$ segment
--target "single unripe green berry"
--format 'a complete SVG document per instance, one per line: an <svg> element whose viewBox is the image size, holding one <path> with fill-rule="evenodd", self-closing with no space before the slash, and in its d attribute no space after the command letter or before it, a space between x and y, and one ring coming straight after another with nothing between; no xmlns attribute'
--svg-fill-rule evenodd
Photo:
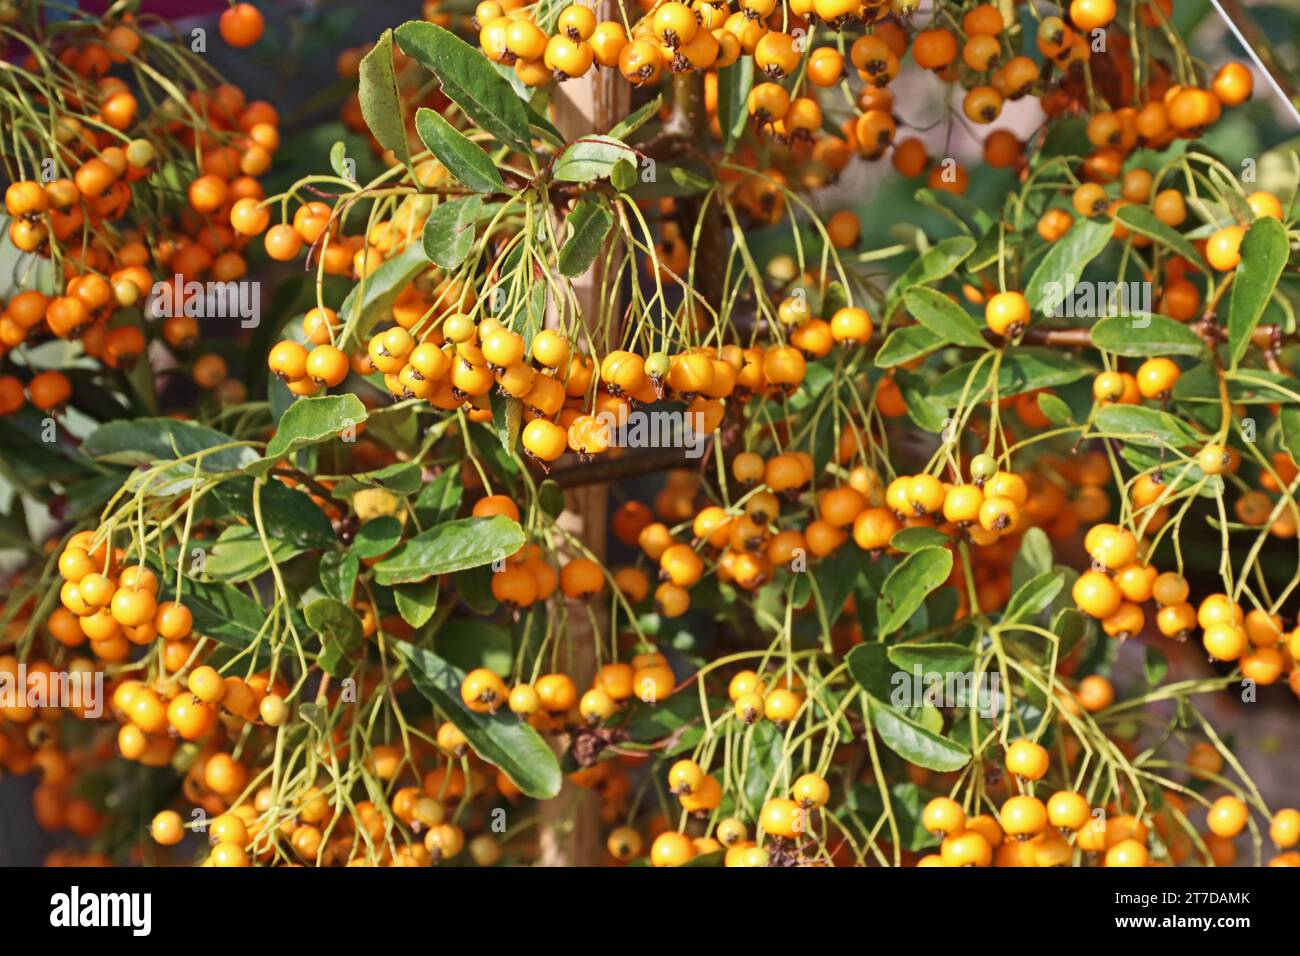
<svg viewBox="0 0 1300 956"><path fill-rule="evenodd" d="M978 481L984 481L993 477L997 470L997 461L991 454L983 453L972 458L970 465L970 471L972 478Z"/></svg>

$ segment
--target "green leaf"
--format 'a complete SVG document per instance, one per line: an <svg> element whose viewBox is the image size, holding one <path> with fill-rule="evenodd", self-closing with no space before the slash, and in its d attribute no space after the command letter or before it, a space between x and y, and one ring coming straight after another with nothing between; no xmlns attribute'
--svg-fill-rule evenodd
<svg viewBox="0 0 1300 956"><path fill-rule="evenodd" d="M229 584L199 582L186 578L183 584L182 600L193 616L193 632L238 650L243 650L253 643L266 624L267 612L260 604ZM163 574L162 597L168 600L176 599L174 587L175 576Z"/></svg>
<svg viewBox="0 0 1300 956"><path fill-rule="evenodd" d="M142 418L131 420L117 420L99 426L87 436L82 444L82 451L89 456L109 463L130 466L153 465L163 460L174 460L235 442L230 436L202 425L168 418ZM227 448L202 456L199 470L209 472L239 470L258 458L256 452L250 447Z"/></svg>
<svg viewBox="0 0 1300 956"><path fill-rule="evenodd" d="M374 566L377 583L388 585L424 580L431 576L461 571L502 560L517 552L525 542L524 533L518 523L501 514L488 517L473 517L454 520L435 526L406 541L394 552Z"/></svg>
<svg viewBox="0 0 1300 956"><path fill-rule="evenodd" d="M1065 235L1051 246L1031 276L1024 291L1032 312L1051 315L1069 297L1087 265L1103 250L1113 235L1114 224L1112 220L1081 219L1075 223Z"/></svg>
<svg viewBox="0 0 1300 956"><path fill-rule="evenodd" d="M523 102L509 84L478 50L439 26L423 21L409 21L397 29L396 36L402 50L434 74L442 90L478 126L517 152L532 156L530 121Z"/></svg>
<svg viewBox="0 0 1300 956"><path fill-rule="evenodd" d="M681 865L684 868L715 868L723 866L725 858L725 851L720 850L694 856Z"/></svg>
<svg viewBox="0 0 1300 956"><path fill-rule="evenodd" d="M929 393L929 383L924 377L899 369L894 376L910 418L925 431L938 434L951 422L946 414L947 410L943 404L934 400Z"/></svg>
<svg viewBox="0 0 1300 956"><path fill-rule="evenodd" d="M436 111L421 107L416 114L416 128L422 142L447 169L455 179L471 190L482 193L505 192L505 186L495 164L485 151L468 138Z"/></svg>
<svg viewBox="0 0 1300 956"><path fill-rule="evenodd" d="M932 190L928 188L920 188L915 191L914 196L915 201L945 217L970 235L983 235L993 224L993 220L987 211L968 197L956 195L945 190Z"/></svg>
<svg viewBox="0 0 1300 956"><path fill-rule="evenodd" d="M1283 408L1280 415L1281 431L1281 440L1283 448L1289 453L1293 460L1300 461L1300 409L1294 408Z"/></svg>
<svg viewBox="0 0 1300 956"><path fill-rule="evenodd" d="M401 541L402 525L397 518L390 515L384 515L367 521L360 526L352 543L351 550L363 559L377 558L391 551Z"/></svg>
<svg viewBox="0 0 1300 956"><path fill-rule="evenodd" d="M915 319L944 341L970 347L987 348L988 344L982 334L980 326L974 318L946 295L934 289L922 286L909 289L903 296L904 305Z"/></svg>
<svg viewBox="0 0 1300 956"><path fill-rule="evenodd" d="M304 614L307 624L321 638L322 652L318 662L327 673L335 677L345 676L350 670L343 663L362 646L363 640L361 621L351 607L332 598L321 598L306 606Z"/></svg>
<svg viewBox="0 0 1300 956"><path fill-rule="evenodd" d="M522 422L522 401L512 396L503 395L494 390L489 397L494 427L504 449L512 455L517 446Z"/></svg>
<svg viewBox="0 0 1300 956"><path fill-rule="evenodd" d="M619 192L626 192L636 187L639 181L637 169L630 161L621 159L612 167L609 177L610 184Z"/></svg>
<svg viewBox="0 0 1300 956"><path fill-rule="evenodd" d="M1071 607L1063 607L1053 616L1050 631L1058 636L1060 644L1060 657L1064 658L1083 638L1087 632L1088 620L1080 611Z"/></svg>
<svg viewBox="0 0 1300 956"><path fill-rule="evenodd" d="M913 261L891 286L888 291L883 314L886 326L888 325L907 291L915 286L931 284L950 275L976 248L976 241L968 236L957 236L941 240Z"/></svg>
<svg viewBox="0 0 1300 956"><path fill-rule="evenodd" d="M946 535L934 528L917 526L902 529L894 534L890 541L890 547L904 553L911 553L929 547L944 547L950 541Z"/></svg>
<svg viewBox="0 0 1300 956"><path fill-rule="evenodd" d="M1049 570L1038 575L1026 582L1013 593L1007 604L1002 620L1002 624L1021 623L1031 620L1048 607L1063 588L1065 581L1064 575L1061 571Z"/></svg>
<svg viewBox="0 0 1300 956"><path fill-rule="evenodd" d="M393 641L396 651L409 665L412 680L416 688L442 712L465 736L478 755L501 770L525 794L536 799L548 799L557 795L563 782L559 763L550 747L534 729L503 708L493 715L471 712L461 701L460 688L465 673L433 652L402 641Z"/></svg>
<svg viewBox="0 0 1300 956"><path fill-rule="evenodd" d="M1200 442L1177 417L1160 410L1138 405L1114 404L1100 408L1094 419L1097 430L1104 432L1124 435L1128 441L1140 444L1158 446L1184 447Z"/></svg>
<svg viewBox="0 0 1300 956"><path fill-rule="evenodd" d="M1261 217L1248 228L1240 246L1241 258L1229 293L1228 314L1229 348L1232 367L1235 368L1249 346L1252 335L1287 263L1290 253L1286 228L1279 222L1269 217Z"/></svg>
<svg viewBox="0 0 1300 956"><path fill-rule="evenodd" d="M874 358L874 364L880 368L889 368L909 362L944 345L944 339L921 324L894 329L889 334Z"/></svg>
<svg viewBox="0 0 1300 956"><path fill-rule="evenodd" d="M657 95L610 128L609 135L616 139L626 141L631 134L657 115L662 107L662 95Z"/></svg>
<svg viewBox="0 0 1300 956"><path fill-rule="evenodd" d="M1155 314L1140 316L1117 316L1100 319L1091 329L1092 344L1098 349L1125 356L1145 358L1155 355L1184 355L1202 358L1208 357L1208 351L1203 340L1185 324L1164 316Z"/></svg>
<svg viewBox="0 0 1300 956"><path fill-rule="evenodd" d="M570 234L559 252L558 265L562 274L569 277L576 277L586 272L597 258L614 223L614 217L603 197L588 196L579 201L567 217L566 221Z"/></svg>
<svg viewBox="0 0 1300 956"><path fill-rule="evenodd" d="M533 134L547 143L552 147L556 149L562 148L565 144L565 139L556 126L544 115L538 112L525 101L524 110L529 122Z"/></svg>
<svg viewBox="0 0 1300 956"><path fill-rule="evenodd" d="M395 603L400 615L408 624L417 629L424 626L431 619L437 608L440 588L439 579L435 578L428 581L394 586L393 591Z"/></svg>
<svg viewBox="0 0 1300 956"><path fill-rule="evenodd" d="M433 208L423 227L422 244L425 253L429 260L448 270L454 270L464 262L473 248L477 220L482 207L482 198L474 195L444 201Z"/></svg>
<svg viewBox="0 0 1300 956"><path fill-rule="evenodd" d="M553 519L558 518L565 508L565 498L562 490L554 480L546 479L538 489L537 500L544 513Z"/></svg>
<svg viewBox="0 0 1300 956"><path fill-rule="evenodd" d="M337 546L337 536L329 519L306 493L277 481L265 482L259 493L264 528L269 538L286 542L302 549L327 549ZM253 501L254 480L248 476L222 482L212 487L211 498L227 515L240 517L250 524L255 524Z"/></svg>
<svg viewBox="0 0 1300 956"><path fill-rule="evenodd" d="M377 488L401 495L410 495L420 491L422 484L422 468L418 462L398 462L383 468L361 474L345 476L337 481L331 489L332 496L337 499L349 500L360 490Z"/></svg>
<svg viewBox="0 0 1300 956"><path fill-rule="evenodd" d="M897 669L910 678L919 666L921 675L966 673L974 670L975 652L970 648L956 643L930 643L926 644L898 644L888 647L888 659Z"/></svg>
<svg viewBox="0 0 1300 956"><path fill-rule="evenodd" d="M752 817L757 817L767 797L769 789L781 773L784 762L784 735L771 721L763 720L754 724L745 734L747 745L743 765L745 769L743 793L747 809Z"/></svg>
<svg viewBox="0 0 1300 956"><path fill-rule="evenodd" d="M1036 576L1050 571L1053 566L1053 558L1050 540L1042 528L1035 527L1028 528L1022 537L1020 546L1012 562L1011 581L1013 592L1020 589L1027 581Z"/></svg>
<svg viewBox="0 0 1300 956"><path fill-rule="evenodd" d="M507 679L510 675L514 664L512 635L506 630L488 621L477 618L452 618L444 623L438 630L434 638L434 648L437 653L455 666L467 672L476 668L484 667Z"/></svg>
<svg viewBox="0 0 1300 956"><path fill-rule="evenodd" d="M394 301L418 274L430 266L423 244L410 243L398 254L388 259L372 274L352 286L338 311L341 323L356 322L354 333L347 343L341 343L340 347L363 341L381 316L388 314Z"/></svg>
<svg viewBox="0 0 1300 956"><path fill-rule="evenodd" d="M638 158L636 151L619 139L605 135L588 135L570 144L555 161L551 171L555 180L585 183L608 177L615 164L622 160L637 164Z"/></svg>
<svg viewBox="0 0 1300 956"><path fill-rule="evenodd" d="M886 705L872 698L870 708L874 729L886 746L908 762L939 772L949 772L961 769L969 762L971 755L965 747L935 733Z"/></svg>
<svg viewBox="0 0 1300 956"><path fill-rule="evenodd" d="M343 552L335 551L322 556L319 566L319 576L322 587L326 594L340 602L347 603L351 601L360 567L360 558L350 551Z"/></svg>
<svg viewBox="0 0 1300 956"><path fill-rule="evenodd" d="M267 569L272 559L279 565L305 551L302 547L283 540L267 537L271 553L268 559L267 549L255 528L245 525L231 525L224 529L212 544L204 565L204 571L211 579L236 583L250 580Z"/></svg>
<svg viewBox="0 0 1300 956"><path fill-rule="evenodd" d="M266 446L266 456L246 466L247 471L254 476L266 475L281 458L302 448L326 442L347 432L355 434L355 428L367 419L366 408L355 394L340 394L299 398L285 411L273 436Z"/></svg>
<svg viewBox="0 0 1300 956"><path fill-rule="evenodd" d="M358 93L361 112L370 131L381 146L394 152L400 162L409 164L410 156L400 94L395 74L392 53L392 29L386 29L380 36L374 47L360 60Z"/></svg>
<svg viewBox="0 0 1300 956"><path fill-rule="evenodd" d="M718 118L723 137L723 154L728 155L733 151L743 132L749 116L747 102L754 80L754 64L752 56L742 56L734 63L718 71Z"/></svg>
<svg viewBox="0 0 1300 956"><path fill-rule="evenodd" d="M490 565L483 565L455 575L455 585L461 601L474 613L487 616L496 612L498 603L491 590L491 581L494 573Z"/></svg>
<svg viewBox="0 0 1300 956"><path fill-rule="evenodd" d="M414 507L416 517L421 526L437 525L454 517L463 496L463 486L458 467L449 467L431 481L424 485L416 499Z"/></svg>
<svg viewBox="0 0 1300 956"><path fill-rule="evenodd" d="M929 593L943 584L951 571L953 560L951 552L943 547L927 547L908 555L894 569L885 580L878 603L878 628L883 635L899 629L920 607Z"/></svg>
<svg viewBox="0 0 1300 956"><path fill-rule="evenodd" d="M1072 412L1068 404L1051 392L1040 392L1035 400L1040 410L1051 423L1058 426L1062 426L1071 423L1073 419Z"/></svg>
<svg viewBox="0 0 1300 956"><path fill-rule="evenodd" d="M1072 355L1044 347L1022 346L1003 355L998 378L998 394L1004 398L1035 390L1068 384L1094 372L1093 368ZM986 359L976 372L974 362L965 363L941 376L930 391L930 397L952 409L961 398L969 378L971 383L966 397L968 402L975 399L988 386L991 373L991 362Z"/></svg>
<svg viewBox="0 0 1300 956"><path fill-rule="evenodd" d="M669 168L669 179L684 191L680 194L687 195L702 192L710 187L710 180L685 165L674 165Z"/></svg>
<svg viewBox="0 0 1300 956"><path fill-rule="evenodd" d="M885 645L878 643L862 643L851 648L845 658L850 674L858 685L871 696L880 699L886 699L891 695L893 677L895 670L888 657Z"/></svg>
<svg viewBox="0 0 1300 956"><path fill-rule="evenodd" d="M1114 217L1132 231L1148 237L1170 249L1199 267L1204 268L1204 261L1190 240L1158 219L1149 206L1134 203L1129 203L1119 206Z"/></svg>

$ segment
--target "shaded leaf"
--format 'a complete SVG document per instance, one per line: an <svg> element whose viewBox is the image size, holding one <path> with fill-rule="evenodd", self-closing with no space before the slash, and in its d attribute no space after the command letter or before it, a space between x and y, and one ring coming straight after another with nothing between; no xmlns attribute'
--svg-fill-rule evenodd
<svg viewBox="0 0 1300 956"><path fill-rule="evenodd" d="M400 93L396 80L392 54L392 29L386 29L369 52L360 60L358 95L362 115L371 132L382 147L393 151L400 162L409 163L410 157Z"/></svg>
<svg viewBox="0 0 1300 956"><path fill-rule="evenodd" d="M433 652L402 641L393 641L396 651L409 665L413 683L464 735L479 756L500 769L525 794L536 799L548 799L558 794L562 781L560 766L552 750L534 729L504 708L493 714L471 712L461 701L459 692L465 673Z"/></svg>

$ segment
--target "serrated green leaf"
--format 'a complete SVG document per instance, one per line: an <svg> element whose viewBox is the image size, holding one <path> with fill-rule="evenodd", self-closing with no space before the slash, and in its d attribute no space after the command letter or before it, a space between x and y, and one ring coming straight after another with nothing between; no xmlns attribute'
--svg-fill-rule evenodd
<svg viewBox="0 0 1300 956"><path fill-rule="evenodd" d="M911 553L929 547L945 547L949 541L946 535L934 528L918 526L902 529L894 534L890 541L890 547L905 553Z"/></svg>
<svg viewBox="0 0 1300 956"><path fill-rule="evenodd" d="M903 302L908 311L918 322L944 341L968 347L987 348L988 344L982 334L979 324L963 309L946 295L934 289L922 286L908 289L903 296Z"/></svg>
<svg viewBox="0 0 1300 956"><path fill-rule="evenodd" d="M895 329L889 333L874 359L874 364L880 368L889 368L904 364L929 353L943 346L945 340L921 324Z"/></svg>
<svg viewBox="0 0 1300 956"><path fill-rule="evenodd" d="M1112 237L1115 223L1111 220L1081 219L1075 223L1065 235L1053 243L1032 274L1025 288L1025 294L1032 312L1039 314L1054 314L1058 307L1068 298L1079 281L1085 268L1105 247Z"/></svg>
<svg viewBox="0 0 1300 956"><path fill-rule="evenodd" d="M422 142L447 169L455 179L471 190L482 193L505 192L505 186L495 164L487 153L457 129L439 113L427 108L419 108L416 114L416 128Z"/></svg>
<svg viewBox="0 0 1300 956"><path fill-rule="evenodd" d="M1240 246L1241 258L1229 293L1228 314L1229 348L1231 364L1234 369L1247 350L1252 336L1286 266L1290 253L1287 230L1280 222L1269 217L1260 217L1248 228Z"/></svg>
<svg viewBox="0 0 1300 956"><path fill-rule="evenodd" d="M427 581L393 586L394 600L399 614L413 628L421 628L431 619L437 609L440 587L440 580L436 578Z"/></svg>
<svg viewBox="0 0 1300 956"><path fill-rule="evenodd" d="M454 270L464 262L473 248L478 218L482 208L482 200L479 195L461 197L442 202L435 206L424 223L422 235L422 246L425 254L429 260L448 270Z"/></svg>
<svg viewBox="0 0 1300 956"><path fill-rule="evenodd" d="M1004 354L999 368L998 383L999 397L1004 398L1031 391L1068 384L1094 372L1094 368L1071 354L1043 347L1021 346ZM964 363L941 376L930 391L930 397L950 408L956 407L970 379L967 401L974 399L988 386L991 373L991 363L986 359L976 372L974 362Z"/></svg>
<svg viewBox="0 0 1300 956"><path fill-rule="evenodd" d="M883 315L885 326L889 325L906 292L915 286L931 284L950 275L975 249L976 241L968 236L957 236L941 240L911 263L891 286L887 294Z"/></svg>
<svg viewBox="0 0 1300 956"><path fill-rule="evenodd" d="M401 544L396 550L374 566L377 583L388 585L424 580L431 576L467 570L504 559L516 553L525 543L524 533L518 523L501 514L488 517L471 517L446 522L429 529Z"/></svg>
<svg viewBox="0 0 1300 956"><path fill-rule="evenodd" d="M1189 239L1169 226L1159 220L1148 206L1135 203L1125 203L1116 210L1114 217L1132 231L1151 238L1199 267L1204 268L1203 259Z"/></svg>
<svg viewBox="0 0 1300 956"><path fill-rule="evenodd" d="M886 746L904 759L916 765L939 772L949 772L961 769L969 762L971 755L966 748L947 738L933 732L890 707L873 698L870 703L870 708L874 729Z"/></svg>
<svg viewBox="0 0 1300 956"><path fill-rule="evenodd" d="M532 156L530 121L523 102L504 78L498 74L481 52L441 27L425 21L409 21L397 29L396 37L402 50L434 74L442 90L477 125L517 152Z"/></svg>
<svg viewBox="0 0 1300 956"><path fill-rule="evenodd" d="M638 158L635 150L617 138L605 135L589 135L571 143L555 161L552 170L552 177L561 181L585 183L608 177L615 164L622 160L637 164Z"/></svg>
<svg viewBox="0 0 1300 956"><path fill-rule="evenodd" d="M1073 419L1072 412L1068 404L1055 395L1049 392L1041 392L1036 398L1037 405L1046 418L1054 425L1061 426L1071 423Z"/></svg>
<svg viewBox="0 0 1300 956"><path fill-rule="evenodd" d="M318 396L297 399L283 414L275 433L267 444L265 456L247 466L247 471L256 476L265 475L283 457L300 449L336 438L346 433L355 434L355 429L368 418L365 407L356 395L346 394Z"/></svg>
<svg viewBox="0 0 1300 956"><path fill-rule="evenodd" d="M1104 407L1097 412L1094 421L1097 429L1102 432L1124 435L1126 440L1141 444L1159 446L1164 445L1181 448L1200 442L1179 419L1166 412L1144 406L1121 404L1112 404Z"/></svg>
<svg viewBox="0 0 1300 956"><path fill-rule="evenodd" d="M433 652L402 641L393 641L396 652L409 664L412 681L417 689L441 711L464 735L479 757L499 768L525 794L536 799L549 799L558 794L563 780L559 763L551 749L535 730L504 708L493 714L471 712L461 701L460 689L465 673Z"/></svg>
<svg viewBox="0 0 1300 956"><path fill-rule="evenodd" d="M374 272L352 286L338 311L340 321L350 323L355 315L355 330L346 343L336 343L343 349L357 342L364 342L370 331L380 317L388 313L393 303L417 275L429 267L429 261L422 243L410 243L401 251L387 260Z"/></svg>
<svg viewBox="0 0 1300 956"><path fill-rule="evenodd" d="M384 30L369 52L360 60L358 94L360 107L364 120L377 141L381 146L394 152L400 162L410 163L410 156L400 92L396 81L392 53L392 29Z"/></svg>
<svg viewBox="0 0 1300 956"><path fill-rule="evenodd" d="M1002 618L1002 624L1023 623L1033 619L1049 605L1061 591L1065 582L1063 572L1050 570L1036 576L1019 587L1012 595L1008 602Z"/></svg>
<svg viewBox="0 0 1300 956"><path fill-rule="evenodd" d="M870 695L878 699L888 699L892 692L895 669L888 657L886 648L884 644L872 642L857 645L850 649L845 659L850 673L857 685Z"/></svg>
<svg viewBox="0 0 1300 956"><path fill-rule="evenodd" d="M614 223L614 217L605 200L598 197L585 197L576 204L566 220L569 230L569 234L559 253L558 264L561 273L569 277L576 277L586 272L597 258Z"/></svg>
<svg viewBox="0 0 1300 956"><path fill-rule="evenodd" d="M881 633L888 634L899 629L920 607L928 594L943 584L951 571L953 560L952 554L947 548L929 547L909 554L898 564L885 580L878 603L878 626Z"/></svg>
<svg viewBox="0 0 1300 956"><path fill-rule="evenodd" d="M326 594L337 601L347 603L351 601L360 567L360 558L350 551L334 551L322 556L318 570L321 585Z"/></svg>
<svg viewBox="0 0 1300 956"><path fill-rule="evenodd" d="M723 154L730 155L742 134L749 116L747 104L754 80L754 65L752 56L742 56L734 63L718 71L718 117L723 136Z"/></svg>
<svg viewBox="0 0 1300 956"><path fill-rule="evenodd" d="M1111 316L1100 320L1091 328L1092 343L1096 348L1124 356L1145 358L1157 355L1184 355L1203 358L1208 357L1208 350L1203 340L1185 324L1163 315Z"/></svg>
<svg viewBox="0 0 1300 956"><path fill-rule="evenodd" d="M362 647L363 639L361 621L351 607L332 598L321 598L306 606L304 614L307 624L321 639L322 651L317 663L333 677L344 677L350 670L344 663Z"/></svg>

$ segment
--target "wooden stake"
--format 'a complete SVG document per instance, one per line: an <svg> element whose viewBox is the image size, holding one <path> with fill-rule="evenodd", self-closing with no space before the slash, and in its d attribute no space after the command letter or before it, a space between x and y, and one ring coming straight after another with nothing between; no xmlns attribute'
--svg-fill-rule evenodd
<svg viewBox="0 0 1300 956"><path fill-rule="evenodd" d="M541 803L538 866L597 866L603 859L598 795L592 790L579 788L566 780L558 798ZM584 78L558 84L555 99L555 123L568 142L589 134L606 132L629 111L630 85L612 68L593 68ZM565 494L566 509L557 521L603 564L608 523L608 488L603 484L570 489ZM567 634L569 656L565 665L583 694L595 674L595 644L604 634L593 632L587 602L569 602ZM587 273L573 281L576 300L591 341L579 343L604 355L608 343L597 340L602 271L613 261L613 249L606 249ZM606 0L595 8L599 20L617 19L617 10L612 0ZM604 603L590 605L602 633L610 626ZM554 328L559 318L552 306L546 323Z"/></svg>

